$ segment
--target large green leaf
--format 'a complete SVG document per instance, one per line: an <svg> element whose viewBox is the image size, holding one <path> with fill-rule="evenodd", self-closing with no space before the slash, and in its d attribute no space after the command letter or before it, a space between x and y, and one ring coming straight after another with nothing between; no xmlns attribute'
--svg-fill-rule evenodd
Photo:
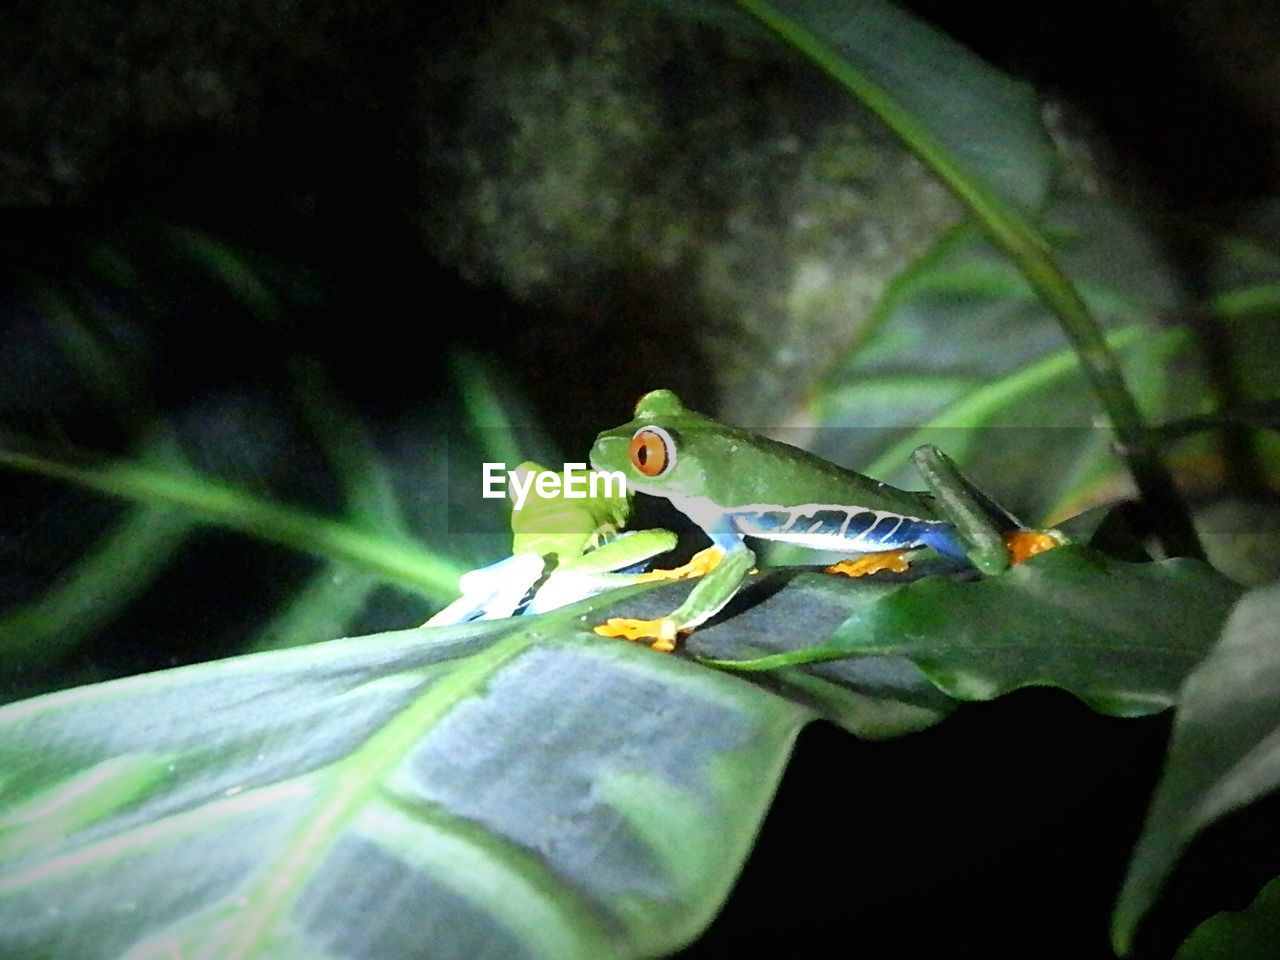
<svg viewBox="0 0 1280 960"><path fill-rule="evenodd" d="M1145 915L1150 911L1183 852L1199 832L1223 817L1280 789L1280 619L1280 584L1251 591L1235 607L1222 633L1221 641L1188 679L1183 690L1168 759L1113 917L1113 938L1119 953L1127 952Z"/></svg>
<svg viewBox="0 0 1280 960"><path fill-rule="evenodd" d="M461 628L406 631L233 659L53 694L0 709L0 954L13 960L169 957L280 960L291 957L584 958L654 956L687 942L708 922L737 874L807 710L735 677L587 632L580 619L588 607Z"/></svg>
<svg viewBox="0 0 1280 960"><path fill-rule="evenodd" d="M649 585L547 614L450 629L404 631L234 659L53 694L0 709L0 953L16 960L46 956L259 958L318 957L633 957L661 955L692 939L713 915L747 853L798 727L816 711L866 736L893 736L933 724L950 710L945 695L986 696L1028 682L1057 682L1106 709L1129 713L1160 709L1195 656L1203 623L1221 614L1228 587L1198 564L1121 565L1065 547L991 579L967 582L922 575L857 580L792 571L758 573L723 618L692 635L687 652L705 658L800 650L834 631L844 641L841 661L743 678L592 634L586 626L612 615L651 616L677 605L689 584Z"/></svg>

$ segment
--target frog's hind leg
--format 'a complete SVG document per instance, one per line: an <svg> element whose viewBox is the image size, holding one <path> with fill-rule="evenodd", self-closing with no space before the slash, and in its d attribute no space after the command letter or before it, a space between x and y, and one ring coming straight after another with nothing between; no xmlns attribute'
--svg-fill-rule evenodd
<svg viewBox="0 0 1280 960"><path fill-rule="evenodd" d="M542 557L534 553L520 553L506 558L486 567L471 571L460 578L461 596L426 622L423 626L441 626L461 624L473 621L505 618L516 613L524 599L535 587L543 575L545 565Z"/></svg>
<svg viewBox="0 0 1280 960"><path fill-rule="evenodd" d="M865 554L856 558L843 560L825 568L825 572L853 577L860 577L886 570L894 572L905 572L909 569L908 556L909 550L890 550Z"/></svg>
<svg viewBox="0 0 1280 960"><path fill-rule="evenodd" d="M1053 530L1035 530L1016 526L1002 529L1000 533L1001 543L1008 559L1007 564L1018 564L1035 555L1056 548L1066 542L1064 537ZM924 545L930 547L940 554L961 565L969 565L971 561L963 539L956 528L949 523L941 522L934 525L922 538Z"/></svg>
<svg viewBox="0 0 1280 960"><path fill-rule="evenodd" d="M953 522L942 523L924 539L927 544L947 556L971 564L987 575L996 574L1037 554L1064 544L1067 540L1057 532L1030 529L965 477L952 460L935 447L926 444L915 451L914 460L943 515Z"/></svg>
<svg viewBox="0 0 1280 960"><path fill-rule="evenodd" d="M755 560L754 552L747 547L726 520L722 526L709 532L713 545L700 553L689 564L700 568L691 575L701 577L682 605L669 615L651 620L612 618L592 630L598 635L633 640L648 640L652 649L662 652L672 652L679 636L690 632L720 611L730 600Z"/></svg>
<svg viewBox="0 0 1280 960"><path fill-rule="evenodd" d="M1006 531L1002 536L1009 553L1012 564L1019 564L1031 557L1063 545L1066 541L1065 537L1053 530L1018 529Z"/></svg>
<svg viewBox="0 0 1280 960"><path fill-rule="evenodd" d="M936 528L951 528L948 524L889 514L880 514L870 527L850 539L850 547L867 551L854 558L844 560L826 568L826 572L859 577L887 570L900 573L908 571L910 555L924 545L933 545L928 539ZM965 558L962 551L959 558ZM949 552L949 548L939 552Z"/></svg>

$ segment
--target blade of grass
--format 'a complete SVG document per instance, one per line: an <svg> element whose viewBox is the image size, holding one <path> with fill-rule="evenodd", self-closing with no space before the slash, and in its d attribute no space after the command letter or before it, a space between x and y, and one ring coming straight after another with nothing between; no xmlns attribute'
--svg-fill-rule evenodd
<svg viewBox="0 0 1280 960"><path fill-rule="evenodd" d="M343 490L348 521L364 529L396 539L407 539L410 535L395 494L394 485L363 422L342 401L319 362L305 357L290 361L289 378L295 404ZM380 585L377 577L344 563L332 562L316 573L271 620L258 631L249 649L253 652L296 646L338 636L367 603L370 594Z"/></svg>
<svg viewBox="0 0 1280 960"><path fill-rule="evenodd" d="M461 397L472 428L483 449L487 460L514 465L528 459L528 455L523 453L516 429L496 389L490 370L479 358L461 350L452 359L453 379Z"/></svg>

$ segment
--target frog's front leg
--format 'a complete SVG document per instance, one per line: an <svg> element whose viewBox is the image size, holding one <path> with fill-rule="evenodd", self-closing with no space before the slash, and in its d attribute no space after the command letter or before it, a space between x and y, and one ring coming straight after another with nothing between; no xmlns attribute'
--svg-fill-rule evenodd
<svg viewBox="0 0 1280 960"><path fill-rule="evenodd" d="M534 594L525 608L524 613L535 614L565 606L607 590L643 582L654 578L650 573L636 572L636 568L643 568L655 556L670 551L677 543L676 535L666 530L651 529L624 533L598 547L579 556L566 558L556 566ZM673 575L678 571L655 571L664 575Z"/></svg>
<svg viewBox="0 0 1280 960"><path fill-rule="evenodd" d="M667 616L651 620L612 618L593 629L598 635L634 640L651 640L653 649L663 652L673 651L679 634L690 632L720 611L736 593L742 581L755 563L755 554L743 542L740 534L726 521L711 535L712 546L701 552L686 566L699 571L690 574L701 578L682 605Z"/></svg>

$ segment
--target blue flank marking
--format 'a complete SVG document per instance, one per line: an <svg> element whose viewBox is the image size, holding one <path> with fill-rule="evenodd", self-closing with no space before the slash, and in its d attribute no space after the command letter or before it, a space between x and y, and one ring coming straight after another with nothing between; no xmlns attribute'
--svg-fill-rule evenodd
<svg viewBox="0 0 1280 960"><path fill-rule="evenodd" d="M825 536L839 536L848 514L845 510L818 510L812 514L796 516L788 511L775 511L737 515L740 525L749 532L755 531L757 535L770 534ZM876 521L876 513L860 512L853 516L844 535L845 539L853 540Z"/></svg>
<svg viewBox="0 0 1280 960"><path fill-rule="evenodd" d="M838 551L846 549L858 552L903 549L922 545L925 534L937 523L911 520L898 516L881 516L872 511L863 510L821 509L809 514L798 515L782 510L735 514L736 526L747 535L788 540L799 543L827 538L831 541L816 548Z"/></svg>
<svg viewBox="0 0 1280 960"><path fill-rule="evenodd" d="M834 552L845 550L858 553L917 549L926 546L961 564L967 564L967 553L953 525L945 521L913 520L897 516L878 516L875 512L864 510L853 512L845 525L847 512L839 509L826 509L794 517L790 511L774 510L734 514L734 523L712 535L713 542L737 540L734 525L746 535L788 541ZM839 538L839 542L812 543L820 537ZM845 535L839 537L843 526Z"/></svg>
<svg viewBox="0 0 1280 960"><path fill-rule="evenodd" d="M927 546L952 559L962 562L967 562L967 554L960 542L954 527L950 523L938 521L922 521L906 520L889 535L895 520L883 519L861 540L865 543L874 544L881 550L899 550Z"/></svg>
<svg viewBox="0 0 1280 960"><path fill-rule="evenodd" d="M913 525L896 516L890 516L881 519L868 531L860 538L866 541L876 543L884 549L893 549L903 546L911 542L911 538L904 535L910 533L909 527Z"/></svg>
<svg viewBox="0 0 1280 960"><path fill-rule="evenodd" d="M849 524L846 530L846 537L851 540L861 536L874 525L876 518L876 514L871 512L861 512L856 514L850 519Z"/></svg>
<svg viewBox="0 0 1280 960"><path fill-rule="evenodd" d="M848 514L843 510L819 510L813 514L799 518L794 527L806 531L812 529L816 523L821 523L816 532L823 534L834 534L838 533Z"/></svg>
<svg viewBox="0 0 1280 960"><path fill-rule="evenodd" d="M739 514L735 517L747 532L771 533L778 531L786 524L789 514L778 512L770 512L768 513L750 513Z"/></svg>

